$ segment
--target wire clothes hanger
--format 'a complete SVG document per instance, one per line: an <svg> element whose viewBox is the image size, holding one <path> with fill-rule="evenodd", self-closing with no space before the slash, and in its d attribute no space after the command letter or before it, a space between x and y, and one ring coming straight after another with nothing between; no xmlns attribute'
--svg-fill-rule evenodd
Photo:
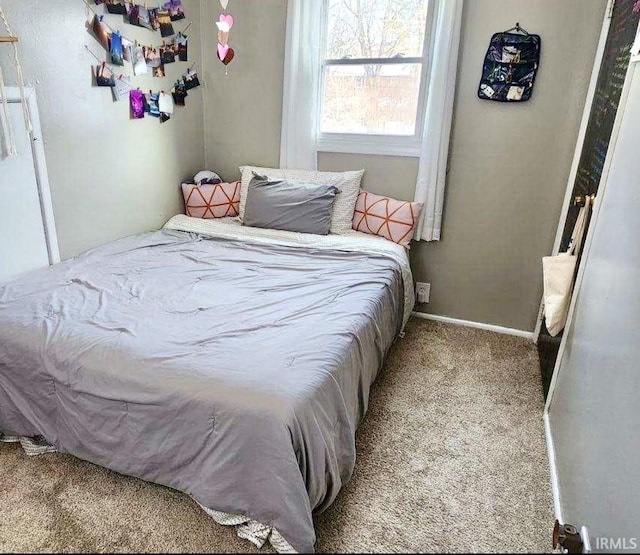
<svg viewBox="0 0 640 555"><path fill-rule="evenodd" d="M529 35L529 32L527 31L522 27L521 27L519 22L517 22L515 26L503 32L505 33L509 33L513 31L524 35L527 36Z"/></svg>

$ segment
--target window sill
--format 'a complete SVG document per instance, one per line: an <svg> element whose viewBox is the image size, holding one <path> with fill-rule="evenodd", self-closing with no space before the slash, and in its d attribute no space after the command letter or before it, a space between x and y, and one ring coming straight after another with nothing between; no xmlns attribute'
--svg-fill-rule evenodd
<svg viewBox="0 0 640 555"><path fill-rule="evenodd" d="M345 136L324 137L320 137L317 142L317 151L322 152L391 156L411 157L420 158L421 142L413 137L408 138L400 137L368 137L344 135Z"/></svg>

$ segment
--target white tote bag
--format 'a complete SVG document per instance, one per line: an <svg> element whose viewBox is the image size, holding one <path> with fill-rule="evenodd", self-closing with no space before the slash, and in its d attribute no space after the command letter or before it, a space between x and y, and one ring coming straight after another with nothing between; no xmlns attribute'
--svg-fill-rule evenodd
<svg viewBox="0 0 640 555"><path fill-rule="evenodd" d="M551 336L556 336L564 329L567 317L571 299L577 261L586 229L592 198L587 196L584 206L580 209L572 235L568 251L555 256L543 257L544 313L547 328Z"/></svg>

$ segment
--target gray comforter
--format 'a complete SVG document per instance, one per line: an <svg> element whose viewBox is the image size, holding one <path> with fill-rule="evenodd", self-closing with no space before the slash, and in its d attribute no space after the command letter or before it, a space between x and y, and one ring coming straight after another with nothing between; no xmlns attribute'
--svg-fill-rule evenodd
<svg viewBox="0 0 640 555"><path fill-rule="evenodd" d="M313 551L315 538L311 512L325 509L350 477L355 463L354 433L367 408L369 390L386 353L402 325L403 287L399 264L387 256L245 242L166 230L120 240L0 288L0 431L23 436L42 435L59 450L106 467L186 492L206 507L251 518L275 528L298 551Z"/></svg>

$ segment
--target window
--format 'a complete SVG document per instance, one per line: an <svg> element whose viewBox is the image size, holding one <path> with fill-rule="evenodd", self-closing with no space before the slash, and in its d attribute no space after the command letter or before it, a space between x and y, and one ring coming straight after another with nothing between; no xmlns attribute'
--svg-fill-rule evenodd
<svg viewBox="0 0 640 555"><path fill-rule="evenodd" d="M321 49L323 56L320 69L319 122L318 148L325 151L418 156L420 149L428 75L428 40L431 16L429 0L325 0L325 22Z"/></svg>
<svg viewBox="0 0 640 555"><path fill-rule="evenodd" d="M288 0L287 30L284 77L280 166L284 168L317 169L319 151L410 156L420 158L414 199L425 204L421 221L416 231L416 238L430 241L440 239L452 116L454 105L463 4L463 0Z"/></svg>

